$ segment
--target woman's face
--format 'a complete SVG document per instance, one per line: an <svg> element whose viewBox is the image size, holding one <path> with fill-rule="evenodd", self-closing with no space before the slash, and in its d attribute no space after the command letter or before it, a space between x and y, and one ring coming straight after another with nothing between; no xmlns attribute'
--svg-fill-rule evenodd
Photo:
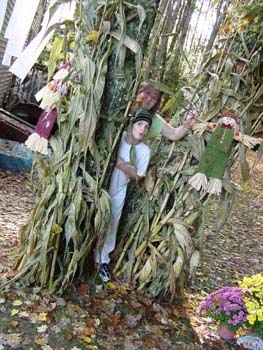
<svg viewBox="0 0 263 350"><path fill-rule="evenodd" d="M132 135L134 139L141 142L145 135L148 131L150 127L149 123L143 120L139 120L139 121L133 124L132 131Z"/></svg>
<svg viewBox="0 0 263 350"><path fill-rule="evenodd" d="M145 90L147 91L142 91L138 93L136 97L136 101L141 102L143 107L149 111L150 110L159 102L159 92L157 91L149 91Z"/></svg>

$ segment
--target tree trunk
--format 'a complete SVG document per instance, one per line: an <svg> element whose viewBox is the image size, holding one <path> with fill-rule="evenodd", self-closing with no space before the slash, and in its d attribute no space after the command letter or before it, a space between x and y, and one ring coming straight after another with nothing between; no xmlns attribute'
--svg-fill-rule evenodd
<svg viewBox="0 0 263 350"><path fill-rule="evenodd" d="M194 12L196 0L191 0L187 2L185 9L184 14L182 18L182 28L180 32L179 41L178 39L179 44L183 49L185 42L185 41L189 27L189 23L190 23L193 12Z"/></svg>
<svg viewBox="0 0 263 350"><path fill-rule="evenodd" d="M154 77L153 76L152 70L155 65L156 55L158 51L158 46L160 34L163 30L164 24L166 20L165 16L164 15L166 12L169 5L169 0L162 0L159 6L158 13L155 21L153 27L153 29L150 36L147 53L147 57L144 64L144 79L146 80Z"/></svg>
<svg viewBox="0 0 263 350"><path fill-rule="evenodd" d="M210 52L214 44L218 31L220 27L224 21L226 17L226 12L229 5L228 2L220 2L218 5L217 10L216 21L211 34L205 50L208 54Z"/></svg>
<svg viewBox="0 0 263 350"><path fill-rule="evenodd" d="M174 9L175 3L177 1L170 1L167 11L165 15L166 19L165 25L159 40L159 48L157 52L155 63L155 69L153 74L153 78L157 78L158 81L163 81L163 78L165 70L165 63L167 58L168 48L168 44L169 40L174 28L174 24L176 23L177 13Z"/></svg>

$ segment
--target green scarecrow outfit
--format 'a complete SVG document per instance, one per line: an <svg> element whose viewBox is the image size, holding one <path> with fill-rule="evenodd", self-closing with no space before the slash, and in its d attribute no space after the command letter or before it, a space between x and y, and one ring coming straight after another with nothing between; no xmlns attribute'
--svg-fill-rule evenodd
<svg viewBox="0 0 263 350"><path fill-rule="evenodd" d="M233 112L229 111L224 114L220 123L202 123L194 125L195 133L200 134L205 130L213 133L199 162L197 173L189 179L189 184L198 191L202 190L207 193L219 195L222 190L222 181L230 154L232 145L234 140L244 143L248 148L252 148L257 144L263 143L261 138L254 138L243 134L236 130L235 129L237 125L235 120L236 118ZM209 177L210 181L207 181Z"/></svg>
<svg viewBox="0 0 263 350"><path fill-rule="evenodd" d="M213 133L209 142L201 159L198 167L198 171L204 174L208 177L216 178L221 179L223 178L225 168L226 168L231 148L233 142L234 130L231 128L224 128L220 125L218 125Z"/></svg>

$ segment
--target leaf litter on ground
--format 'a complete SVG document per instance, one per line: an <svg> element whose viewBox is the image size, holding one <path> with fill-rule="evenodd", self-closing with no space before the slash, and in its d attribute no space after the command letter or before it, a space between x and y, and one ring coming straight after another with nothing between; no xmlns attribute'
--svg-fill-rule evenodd
<svg viewBox="0 0 263 350"><path fill-rule="evenodd" d="M185 302L179 304L150 299L119 282L113 282L103 285L96 281L97 285L92 282L83 281L75 288L71 288L64 297L58 297L37 289L24 289L17 284L11 288L7 287L0 293L0 311L1 315L0 334L0 349L31 349L40 348L45 350L82 349L116 350L149 349L211 350L242 349L233 342L223 342L218 338L215 325L207 323L207 319L198 316L198 306L208 293L227 284L234 284L245 275L261 272L263 236L261 228L263 215L262 209L263 195L263 187L261 179L263 174L263 167L261 163L254 171L252 182L253 191L238 191L235 206L226 226L218 233L214 228L214 218L216 211L216 203L209 208L209 220L206 228L203 267L198 269L195 280L185 287ZM19 242L19 228L25 224L35 200L30 189L29 174L25 172L15 174L0 170L0 273L2 282L14 274L12 266L16 256L16 248ZM238 170L234 181L239 182ZM250 161L255 157L252 153Z"/></svg>

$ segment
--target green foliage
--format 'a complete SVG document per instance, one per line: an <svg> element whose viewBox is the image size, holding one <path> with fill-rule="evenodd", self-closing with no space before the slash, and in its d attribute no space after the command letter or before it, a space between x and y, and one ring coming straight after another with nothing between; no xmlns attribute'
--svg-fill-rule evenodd
<svg viewBox="0 0 263 350"><path fill-rule="evenodd" d="M55 36L55 37L50 54L49 58L48 71L48 82L49 80L55 71L57 64L58 59L64 57L61 57L61 54L63 46L63 37L59 36Z"/></svg>

